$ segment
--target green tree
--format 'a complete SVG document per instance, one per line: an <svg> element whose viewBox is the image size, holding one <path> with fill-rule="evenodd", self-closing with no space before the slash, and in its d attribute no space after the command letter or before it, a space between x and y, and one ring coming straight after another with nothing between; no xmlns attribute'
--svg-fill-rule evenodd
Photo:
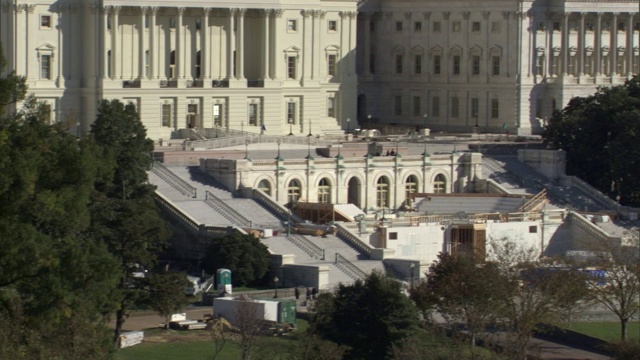
<svg viewBox="0 0 640 360"><path fill-rule="evenodd" d="M401 284L395 280L387 277L379 272L374 272L363 281L359 280L350 286L340 285L336 293L322 294L317 302L316 311L311 318L310 331L324 339L350 348L345 357L351 359L383 359L388 357L393 345L398 344L419 330L417 310L408 297L401 292Z"/></svg>
<svg viewBox="0 0 640 360"><path fill-rule="evenodd" d="M270 261L270 255L266 246L253 236L245 234L236 231L224 237L211 240L211 244L206 252L203 262L204 269L209 273L215 273L216 269L223 268L230 269L233 275L232 279L234 286L243 286L263 279L268 270Z"/></svg>
<svg viewBox="0 0 640 360"><path fill-rule="evenodd" d="M13 71L4 77L0 77L0 116L4 116L8 106L13 105L25 98L28 88L26 84L25 77L16 75ZM6 60L4 56L4 52L2 43L0 43L0 74L2 74L6 67Z"/></svg>
<svg viewBox="0 0 640 360"><path fill-rule="evenodd" d="M171 315L176 313L183 309L189 303L184 291L189 284L185 274L180 272L177 273L167 272L162 273L153 273L149 275L148 280L149 291L148 295L150 307L160 315L165 318L165 323L167 327L170 320Z"/></svg>
<svg viewBox="0 0 640 360"><path fill-rule="evenodd" d="M640 164L640 122L636 119L640 118L640 78L636 76L623 85L607 88L599 88L594 95L587 97L578 97L571 100L564 110L554 113L544 134L545 140L552 148L567 150L567 173L578 176L612 198L620 197L622 203L634 206L640 205Z"/></svg>
<svg viewBox="0 0 640 360"><path fill-rule="evenodd" d="M102 240L118 264L119 280L117 290L112 293L117 302L117 307L115 319L114 342L117 344L123 325L131 309L143 305L148 305L149 298L148 293L154 291L149 286L148 279L136 276L134 272L137 268L152 269L155 265L159 254L166 248L169 236L168 226L162 218L154 200L154 187L148 183L147 171L151 165L152 141L146 137L146 131L133 104L124 105L119 100L105 101L100 102L96 121L92 125L90 137L101 150L102 161L96 187L97 191L93 193L91 210L92 220L90 232L91 236Z"/></svg>
<svg viewBox="0 0 640 360"><path fill-rule="evenodd" d="M447 254L440 254L436 263L431 266L429 271L426 275L426 280L410 290L411 298L417 300L417 305L421 308L434 308L454 327L460 323L465 324L472 337L471 346L471 353L474 354L475 338L486 330L487 326L494 323L501 312L502 302L495 296L505 284L495 264L488 262L478 262L474 257L466 256L455 257Z"/></svg>

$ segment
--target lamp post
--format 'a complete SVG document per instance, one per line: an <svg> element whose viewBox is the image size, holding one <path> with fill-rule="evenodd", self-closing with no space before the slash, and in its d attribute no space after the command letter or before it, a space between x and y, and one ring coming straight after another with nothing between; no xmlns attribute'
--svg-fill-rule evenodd
<svg viewBox="0 0 640 360"><path fill-rule="evenodd" d="M274 279L275 289L275 293L273 298L278 298L278 284L279 280L277 276L275 276Z"/></svg>
<svg viewBox="0 0 640 360"><path fill-rule="evenodd" d="M287 236L289 237L291 234L291 210L290 208L288 213L287 230Z"/></svg>
<svg viewBox="0 0 640 360"><path fill-rule="evenodd" d="M478 120L478 114L476 114L475 119L475 128L478 128L479 127Z"/></svg>
<svg viewBox="0 0 640 360"><path fill-rule="evenodd" d="M309 120L309 132L307 136L310 137L312 137L313 136L312 131L312 121L310 117Z"/></svg>
<svg viewBox="0 0 640 360"><path fill-rule="evenodd" d="M246 159L250 158L248 156L248 148L251 141L248 139L246 139L245 142L245 159Z"/></svg>
<svg viewBox="0 0 640 360"><path fill-rule="evenodd" d="M241 133L244 133L244 121L242 121L241 124Z"/></svg>
<svg viewBox="0 0 640 360"><path fill-rule="evenodd" d="M396 138L395 141L395 155L396 157L399 156L398 150L399 138Z"/></svg>
<svg viewBox="0 0 640 360"><path fill-rule="evenodd" d="M293 123L293 119L289 118L291 119L288 119L288 122L290 126L290 134L289 132L288 136L293 136L292 127Z"/></svg>
<svg viewBox="0 0 640 360"><path fill-rule="evenodd" d="M423 116L424 121L424 125L423 128L426 129L427 127L428 114L426 112Z"/></svg>
<svg viewBox="0 0 640 360"><path fill-rule="evenodd" d="M281 157L280 156L280 150L281 140L282 139L278 138L277 143L277 147L278 151L277 154L277 158L279 161Z"/></svg>
<svg viewBox="0 0 640 360"><path fill-rule="evenodd" d="M347 133L350 133L350 120L351 122L350 118L347 118L346 120L348 128L347 131Z"/></svg>

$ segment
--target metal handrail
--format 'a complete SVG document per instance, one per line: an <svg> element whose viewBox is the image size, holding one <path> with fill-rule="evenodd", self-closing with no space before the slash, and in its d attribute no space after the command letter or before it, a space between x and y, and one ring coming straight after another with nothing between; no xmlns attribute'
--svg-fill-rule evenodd
<svg viewBox="0 0 640 360"><path fill-rule="evenodd" d="M295 245L301 249L310 256L317 259L321 260L325 260L325 250L321 248L302 235L297 234L293 234L288 237L291 242Z"/></svg>
<svg viewBox="0 0 640 360"><path fill-rule="evenodd" d="M338 253L336 253L335 260L335 266L340 269L346 274L350 277L355 280L362 279L366 278L367 274L356 266L351 262Z"/></svg>
<svg viewBox="0 0 640 360"><path fill-rule="evenodd" d="M160 162L154 161L152 166L151 171L152 172L170 185L175 189L184 195L189 196L193 198L197 198L197 189L185 181L166 167Z"/></svg>
<svg viewBox="0 0 640 360"><path fill-rule="evenodd" d="M245 227L252 227L252 222L243 216L209 191L205 191L205 203L212 208L220 213L224 217L228 220L235 224Z"/></svg>

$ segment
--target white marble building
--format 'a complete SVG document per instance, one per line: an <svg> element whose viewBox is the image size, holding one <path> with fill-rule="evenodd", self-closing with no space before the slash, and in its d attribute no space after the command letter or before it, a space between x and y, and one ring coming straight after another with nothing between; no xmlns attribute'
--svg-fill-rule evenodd
<svg viewBox="0 0 640 360"><path fill-rule="evenodd" d="M296 134L339 132L347 118L356 119L355 101L357 81L355 72L356 0L305 0L301 1L273 0L256 2L187 0L183 1L155 0L0 0L0 37L8 63L8 70L26 76L29 89L50 108L51 121L67 122L72 132L85 133L95 117L96 105L100 99L118 99L136 104L151 139L168 138L180 128L224 128L257 132L264 128L268 134L288 133L291 126Z"/></svg>
<svg viewBox="0 0 640 360"><path fill-rule="evenodd" d="M521 134L539 133L554 109L562 109L572 97L594 94L596 87L621 84L639 71L639 2L635 0L544 0L532 1L516 0L460 1L426 0L368 0L361 3L358 16L358 65L359 80L358 119L365 119L370 115L374 121L432 128L437 130L510 132Z"/></svg>

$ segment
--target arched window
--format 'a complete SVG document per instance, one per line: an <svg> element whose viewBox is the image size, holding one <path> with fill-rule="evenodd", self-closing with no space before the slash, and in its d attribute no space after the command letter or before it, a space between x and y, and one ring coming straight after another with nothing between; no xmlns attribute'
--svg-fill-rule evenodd
<svg viewBox="0 0 640 360"><path fill-rule="evenodd" d="M376 204L378 208L385 208L389 206L389 182L388 178L383 176L378 179L376 186L376 193L377 195L376 200Z"/></svg>
<svg viewBox="0 0 640 360"><path fill-rule="evenodd" d="M300 183L299 181L294 179L295 180L290 181L288 187L287 186L288 202L290 203L294 203L298 201L300 197L301 187Z"/></svg>
<svg viewBox="0 0 640 360"><path fill-rule="evenodd" d="M329 181L325 178L321 179L318 185L318 202L321 203L330 203L331 193L331 186Z"/></svg>
<svg viewBox="0 0 640 360"><path fill-rule="evenodd" d="M417 176L412 175L407 178L405 185L405 199L409 199L411 194L416 193L417 191L418 185L418 181L416 177Z"/></svg>
<svg viewBox="0 0 640 360"><path fill-rule="evenodd" d="M446 180L444 174L440 174L435 177L435 178L433 186L434 187L433 192L436 193L446 193Z"/></svg>
<svg viewBox="0 0 640 360"><path fill-rule="evenodd" d="M271 185L269 181L265 179L264 179L260 181L258 185L258 189L268 195L271 196Z"/></svg>

